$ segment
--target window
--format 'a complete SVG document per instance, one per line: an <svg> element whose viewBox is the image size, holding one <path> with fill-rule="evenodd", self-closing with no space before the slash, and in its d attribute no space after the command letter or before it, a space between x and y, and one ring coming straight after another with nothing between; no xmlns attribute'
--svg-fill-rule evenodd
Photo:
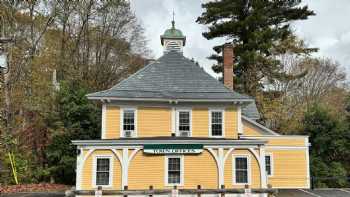
<svg viewBox="0 0 350 197"><path fill-rule="evenodd" d="M136 110L134 109L123 109L122 112L122 130L121 137L135 137L136 135Z"/></svg>
<svg viewBox="0 0 350 197"><path fill-rule="evenodd" d="M173 156L171 157L167 157L166 162L166 170L167 168L166 177L166 184L169 185L181 185L183 181L182 182L183 174L182 176L183 170L183 166L182 157L180 156Z"/></svg>
<svg viewBox="0 0 350 197"><path fill-rule="evenodd" d="M250 182L250 171L249 166L250 168L249 157L247 156L234 156L234 160L233 164L234 170L234 183L237 184L249 184Z"/></svg>
<svg viewBox="0 0 350 197"><path fill-rule="evenodd" d="M177 113L177 124L178 136L189 137L191 134L191 111L189 110L179 110Z"/></svg>
<svg viewBox="0 0 350 197"><path fill-rule="evenodd" d="M269 176L273 175L272 174L272 156L270 155L265 155L265 164L266 174Z"/></svg>
<svg viewBox="0 0 350 197"><path fill-rule="evenodd" d="M223 110L212 110L214 111L210 111L210 136L215 137L222 137L224 136L223 127Z"/></svg>
<svg viewBox="0 0 350 197"><path fill-rule="evenodd" d="M109 157L97 157L95 163L96 163L95 172L95 185L98 186L110 186L111 184L111 179L110 181L111 173L111 158Z"/></svg>

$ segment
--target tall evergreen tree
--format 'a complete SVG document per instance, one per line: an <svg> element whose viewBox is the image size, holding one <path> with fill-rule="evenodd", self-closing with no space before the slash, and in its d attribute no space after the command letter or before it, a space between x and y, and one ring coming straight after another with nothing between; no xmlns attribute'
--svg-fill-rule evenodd
<svg viewBox="0 0 350 197"><path fill-rule="evenodd" d="M316 14L305 6L299 6L301 0L220 0L209 2L201 5L206 10L196 21L201 24L209 25L209 31L202 34L207 39L212 39L220 37L225 37L235 45L235 60L234 71L236 83L236 89L240 89L246 93L254 96L261 87L261 83L262 79L287 79L291 77L282 71L282 66L276 57L287 52L291 52L297 54L306 54L316 50L311 48L306 48L302 41L298 40L294 35L290 27L290 22L298 20L304 20L311 16ZM220 64L223 61L221 56L214 54L209 58L219 61L218 65L213 65L213 70L217 72L222 72L222 67ZM217 53L221 53L221 47L217 46L213 48Z"/></svg>

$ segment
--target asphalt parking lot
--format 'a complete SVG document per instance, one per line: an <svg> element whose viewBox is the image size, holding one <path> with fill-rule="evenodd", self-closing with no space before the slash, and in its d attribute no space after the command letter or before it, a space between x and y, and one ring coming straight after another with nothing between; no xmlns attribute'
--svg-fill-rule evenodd
<svg viewBox="0 0 350 197"><path fill-rule="evenodd" d="M23 193L7 194L0 194L1 197L64 197L65 195L65 193L63 192L31 192L29 193Z"/></svg>
<svg viewBox="0 0 350 197"><path fill-rule="evenodd" d="M306 189L285 189L283 190L279 190L278 195L278 197L350 197L350 189L316 189L312 190Z"/></svg>

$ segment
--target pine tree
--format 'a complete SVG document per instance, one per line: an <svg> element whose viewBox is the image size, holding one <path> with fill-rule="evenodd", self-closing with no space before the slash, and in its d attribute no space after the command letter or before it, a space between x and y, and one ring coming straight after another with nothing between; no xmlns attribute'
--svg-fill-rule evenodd
<svg viewBox="0 0 350 197"><path fill-rule="evenodd" d="M289 23L298 20L304 20L311 16L316 14L305 6L299 6L302 0L221 0L210 2L201 5L206 10L197 20L198 23L208 25L209 31L202 34L208 40L220 37L226 38L235 45L235 61L234 70L236 85L235 89L239 89L248 94L255 96L258 91L262 89L262 79L270 80L273 79L287 79L291 77L282 71L282 66L276 57L281 54L288 52L295 54L307 54L317 49L314 49L305 47L304 43L295 37ZM217 60L219 64L213 66L213 70L218 73L222 72L222 67L220 64L222 61L222 56L218 55L221 51L221 46L217 46L213 48L217 53L208 58Z"/></svg>

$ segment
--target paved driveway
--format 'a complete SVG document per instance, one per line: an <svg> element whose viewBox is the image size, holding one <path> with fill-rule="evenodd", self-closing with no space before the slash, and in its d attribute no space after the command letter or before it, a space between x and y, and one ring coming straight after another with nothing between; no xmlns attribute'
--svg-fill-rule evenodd
<svg viewBox="0 0 350 197"><path fill-rule="evenodd" d="M350 197L350 189L317 189L313 190L301 189L282 189L284 190L279 190L278 195L278 197Z"/></svg>
<svg viewBox="0 0 350 197"><path fill-rule="evenodd" d="M0 195L2 197L63 197L65 196L64 192L33 192L31 193L24 193L8 194L4 194Z"/></svg>

